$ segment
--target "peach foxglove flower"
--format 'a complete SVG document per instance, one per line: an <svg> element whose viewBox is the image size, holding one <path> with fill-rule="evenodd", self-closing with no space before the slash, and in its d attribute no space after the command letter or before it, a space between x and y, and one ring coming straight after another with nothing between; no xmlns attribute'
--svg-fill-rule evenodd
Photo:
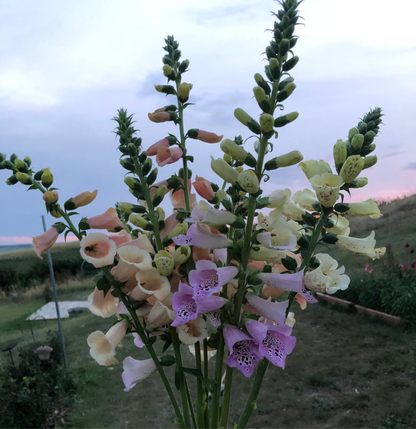
<svg viewBox="0 0 416 429"><path fill-rule="evenodd" d="M198 194L198 195L205 199L209 201L213 200L216 196L213 190L209 181L197 175L196 174L195 182L191 183Z"/></svg>
<svg viewBox="0 0 416 429"><path fill-rule="evenodd" d="M214 234L205 230L198 224L193 224L188 230L186 235L180 235L173 238L174 243L181 246L188 246L193 245L205 249L221 249L231 247L233 243L231 240L224 236L218 234Z"/></svg>
<svg viewBox="0 0 416 429"><path fill-rule="evenodd" d="M320 175L314 175L310 180L312 186L316 193L319 203L325 207L332 207L338 199L340 189L344 183L342 177L331 173L325 173Z"/></svg>
<svg viewBox="0 0 416 429"><path fill-rule="evenodd" d="M109 235L109 238L115 242L117 247L123 244L125 244L132 241L131 235L124 229L123 230L116 234L113 234Z"/></svg>
<svg viewBox="0 0 416 429"><path fill-rule="evenodd" d="M117 308L119 299L114 297L109 290L105 296L103 291L95 288L93 292L89 295L88 300L88 309L94 314L101 317L106 318L110 317L117 313Z"/></svg>
<svg viewBox="0 0 416 429"><path fill-rule="evenodd" d="M138 238L127 243L123 244L120 245L120 248L126 246L124 245L134 246L140 249L144 250L149 253L156 253L150 241L146 235L144 234L138 233Z"/></svg>
<svg viewBox="0 0 416 429"><path fill-rule="evenodd" d="M293 329L285 324L281 325L267 325L255 320L251 320L246 323L246 327L250 334L259 346L259 354L269 360L273 365L278 366L284 369L286 356L292 352L296 343L296 338L290 335L292 330Z"/></svg>
<svg viewBox="0 0 416 429"><path fill-rule="evenodd" d="M162 111L156 111L153 113L148 113L148 118L153 122L157 123L161 123L166 122L171 120L171 116L169 112L164 110Z"/></svg>
<svg viewBox="0 0 416 429"><path fill-rule="evenodd" d="M105 212L100 215L95 216L87 219L88 226L93 229L109 229L119 227L125 228L125 226L122 222L118 217L115 209L111 207Z"/></svg>
<svg viewBox="0 0 416 429"><path fill-rule="evenodd" d="M178 147L168 148L162 146L158 150L156 157L156 161L159 167L163 167L163 166L177 162L181 158L183 154L182 150Z"/></svg>
<svg viewBox="0 0 416 429"><path fill-rule="evenodd" d="M44 251L45 252L50 249L56 241L59 236L58 231L53 227L42 234L38 236L33 237L34 250L39 259L43 259L41 255Z"/></svg>
<svg viewBox="0 0 416 429"><path fill-rule="evenodd" d="M180 341L184 344L188 346L194 344L203 340L208 337L207 325L205 321L200 314L195 320L191 320L185 324L182 325L176 328Z"/></svg>
<svg viewBox="0 0 416 429"><path fill-rule="evenodd" d="M82 258L93 265L96 268L104 267L105 266L110 265L114 262L114 258L116 254L116 245L114 241L110 240L108 236L102 233L92 233L84 237L83 237L80 243L80 253Z"/></svg>
<svg viewBox="0 0 416 429"><path fill-rule="evenodd" d="M315 211L314 207L313 209L313 204L317 203L316 197L314 193L308 189L304 189L303 191L297 191L292 198L293 202L298 205L302 208L309 211Z"/></svg>
<svg viewBox="0 0 416 429"><path fill-rule="evenodd" d="M147 318L147 322L150 327L154 329L165 325L169 325L175 318L175 313L168 305L164 305L161 301L157 301L153 306Z"/></svg>
<svg viewBox="0 0 416 429"><path fill-rule="evenodd" d="M222 140L223 136L224 135L219 136L214 133L201 130L197 130L197 134L196 139L206 143L218 143Z"/></svg>
<svg viewBox="0 0 416 429"><path fill-rule="evenodd" d="M169 281L165 276L160 275L158 268L151 268L147 270L141 270L136 273L136 278L138 282L138 286L144 293L149 294L154 296L157 300L162 301L170 294L171 288Z"/></svg>
<svg viewBox="0 0 416 429"><path fill-rule="evenodd" d="M169 141L167 138L163 138L165 139L160 140L149 147L144 153L148 156L152 156L157 155L158 149L161 147L169 148L170 146Z"/></svg>
<svg viewBox="0 0 416 429"><path fill-rule="evenodd" d="M193 298L196 300L204 300L207 298L220 291L221 287L234 278L238 274L238 269L233 266L228 266L220 268L217 268L216 264L210 261L205 260L196 261L196 270L191 270L189 273L189 281L193 288ZM211 309L215 311L215 308Z"/></svg>
<svg viewBox="0 0 416 429"><path fill-rule="evenodd" d="M101 331L96 331L90 334L87 339L88 346L90 347L90 354L97 363L104 366L110 366L118 363L118 360L114 357L116 353L115 348L120 344L126 333L127 325L122 321L109 328L111 329L104 335Z"/></svg>
<svg viewBox="0 0 416 429"><path fill-rule="evenodd" d="M95 199L98 192L98 190L96 190L92 192L86 191L76 196L69 200L76 206L72 208L74 209L90 204L94 199Z"/></svg>
<svg viewBox="0 0 416 429"><path fill-rule="evenodd" d="M315 175L320 175L326 173L332 173L331 167L330 167L328 163L322 160L318 161L314 160L310 160L299 163L299 167L301 167L307 178L309 180Z"/></svg>
<svg viewBox="0 0 416 429"><path fill-rule="evenodd" d="M117 281L124 282L128 280L131 276L135 275L138 270L146 270L152 268L152 258L148 252L137 247L130 245L126 245L118 248L117 250L117 254L119 257L119 262L115 268L111 271Z"/></svg>
<svg viewBox="0 0 416 429"><path fill-rule="evenodd" d="M382 215L376 203L372 198L362 202L356 203L348 203L349 209L347 213L354 216L368 216L372 219L379 219Z"/></svg>
<svg viewBox="0 0 416 429"><path fill-rule="evenodd" d="M128 391L132 389L138 382L143 380L151 375L157 371L157 368L153 360L154 359L141 360L141 361L133 359L133 358L129 356L124 359L123 364L123 368L122 379L125 386L124 391Z"/></svg>
<svg viewBox="0 0 416 429"><path fill-rule="evenodd" d="M350 278L344 274L345 270L345 266L337 269L339 263L327 254L316 254L315 256L321 264L315 269L304 274L304 285L310 290L332 294L339 290L343 290L347 289L350 282Z"/></svg>
<svg viewBox="0 0 416 429"><path fill-rule="evenodd" d="M355 238L347 236L338 235L336 245L343 250L349 253L366 255L373 259L373 260L379 258L381 255L377 252L375 248L376 242L375 238L375 233L373 230L368 237L364 238Z"/></svg>
<svg viewBox="0 0 416 429"><path fill-rule="evenodd" d="M230 325L225 325L224 331L223 333L226 344L229 351L229 355L227 359L227 364L229 367L236 368L243 373L245 377L251 377L257 364L262 360L262 356L260 354L258 349L259 347L256 341L234 326Z"/></svg>
<svg viewBox="0 0 416 429"><path fill-rule="evenodd" d="M223 306L227 301L226 299L215 295L207 296L203 299L194 299L194 289L184 283L180 283L178 291L173 294L172 301L172 306L175 313L175 319L171 325L175 327L183 325L187 323L191 320L195 320L199 314L202 314L217 310Z"/></svg>

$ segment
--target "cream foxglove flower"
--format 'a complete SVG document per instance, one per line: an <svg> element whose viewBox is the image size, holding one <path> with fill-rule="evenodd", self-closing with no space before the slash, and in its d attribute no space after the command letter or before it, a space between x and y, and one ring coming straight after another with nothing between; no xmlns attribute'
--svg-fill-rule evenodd
<svg viewBox="0 0 416 429"><path fill-rule="evenodd" d="M336 245L343 250L349 253L358 254L362 254L368 256L374 260L380 258L385 252L385 248L379 248L375 249L376 240L374 239L375 233L373 230L368 237L364 238L355 238L347 236L338 235Z"/></svg>
<svg viewBox="0 0 416 429"><path fill-rule="evenodd" d="M316 193L319 203L325 207L332 207L335 203L339 196L339 192L341 187L344 183L342 177L331 173L325 173L320 175L315 175L309 180L312 186Z"/></svg>
<svg viewBox="0 0 416 429"><path fill-rule="evenodd" d="M304 276L304 285L310 290L332 294L339 290L343 290L347 289L350 282L350 278L344 274L345 270L344 266L338 269L337 268L339 263L327 254L316 254L315 256L319 261L321 265L312 271L306 272Z"/></svg>
<svg viewBox="0 0 416 429"><path fill-rule="evenodd" d="M277 210L282 211L283 205L289 201L291 194L291 193L290 189L286 188L282 190L278 190L274 191L268 196L269 200L267 207L270 208L279 209Z"/></svg>
<svg viewBox="0 0 416 429"><path fill-rule="evenodd" d="M334 224L335 225L331 228L327 228L327 232L332 233L339 235L348 236L350 232L349 223L349 221L344 217L340 215L336 216L336 215L330 217L330 219Z"/></svg>
<svg viewBox="0 0 416 429"><path fill-rule="evenodd" d="M322 160L318 161L314 160L307 160L309 161L300 162L299 165L302 169L309 181L314 175L320 175L326 173L332 173L332 171L330 165L326 162Z"/></svg>
<svg viewBox="0 0 416 429"><path fill-rule="evenodd" d="M92 233L82 238L80 242L80 253L82 258L93 265L96 268L98 268L110 265L113 263L116 252L116 245L114 241L109 238L106 234L100 233Z"/></svg>
<svg viewBox="0 0 416 429"><path fill-rule="evenodd" d="M302 217L305 213L305 211L290 201L288 201L283 205L282 210L283 215L287 217L289 219L296 221L302 221L304 217Z"/></svg>
<svg viewBox="0 0 416 429"><path fill-rule="evenodd" d="M157 300L162 301L170 294L171 288L169 280L164 276L162 276L157 268L152 268L148 270L141 270L136 273L136 278L138 282L138 287L145 293L150 295L154 295Z"/></svg>
<svg viewBox="0 0 416 429"><path fill-rule="evenodd" d="M347 213L354 216L368 216L372 219L376 219L381 217L382 215L376 202L372 198L362 202L356 203L348 203L349 209Z"/></svg>
<svg viewBox="0 0 416 429"><path fill-rule="evenodd" d="M112 295L110 291L108 291L104 298L104 291L95 288L93 293L89 295L88 300L88 309L94 314L101 317L106 318L110 317L117 313L117 308L119 300Z"/></svg>
<svg viewBox="0 0 416 429"><path fill-rule="evenodd" d="M195 320L191 320L185 324L180 326L176 328L180 341L184 344L189 346L203 340L208 337L207 326L205 321L202 316L203 315L199 315Z"/></svg>
<svg viewBox="0 0 416 429"><path fill-rule="evenodd" d="M90 354L97 363L104 366L109 366L119 363L115 356L116 353L115 348L120 344L126 333L127 325L122 321L111 327L109 331L105 335L100 331L96 331L90 334L87 339L88 346L90 347Z"/></svg>
<svg viewBox="0 0 416 429"><path fill-rule="evenodd" d="M317 203L316 195L311 191L309 189L305 189L302 191L297 191L292 198L292 201L296 204L297 204L302 208L309 211L315 211L314 207L313 209L313 204Z"/></svg>

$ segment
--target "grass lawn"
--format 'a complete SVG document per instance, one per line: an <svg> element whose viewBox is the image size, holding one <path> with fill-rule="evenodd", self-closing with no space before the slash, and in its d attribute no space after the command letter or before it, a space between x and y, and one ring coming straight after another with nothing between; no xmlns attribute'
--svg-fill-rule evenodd
<svg viewBox="0 0 416 429"><path fill-rule="evenodd" d="M297 345L293 353L288 357L285 370L270 366L259 398L257 411L250 423L250 427L263 428L291 427L296 428L332 428L383 427L387 428L416 427L416 420L414 411L416 404L416 364L415 360L416 332L399 327L394 327L366 319L358 315L345 313L320 305L315 305L302 312L298 311L294 334L297 338ZM84 428L155 428L174 427L170 423L173 413L162 384L156 374L140 383L129 392L124 392L121 378L122 366L100 367L91 359L85 337L95 330L106 330L111 324L111 320L101 319L88 313L84 313L63 321L70 365L80 384L74 405L63 427ZM235 378L231 422L235 422L242 407L249 388L249 382L238 372ZM116 356L121 362L128 354L138 359L147 358L146 353L134 347L131 338L126 338ZM8 329L9 339L15 334L19 339L19 346L31 342L30 332ZM36 337L42 341L48 329L56 329L56 320L35 328ZM10 322L2 311L1 328ZM20 308L22 314L30 310L27 304ZM168 367L168 373L171 379L173 374ZM9 358L3 354L2 362Z"/></svg>

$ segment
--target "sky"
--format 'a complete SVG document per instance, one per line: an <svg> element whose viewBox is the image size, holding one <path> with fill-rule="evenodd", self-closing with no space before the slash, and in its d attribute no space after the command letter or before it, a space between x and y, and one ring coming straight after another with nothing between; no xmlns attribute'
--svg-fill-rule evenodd
<svg viewBox="0 0 416 429"><path fill-rule="evenodd" d="M149 121L146 114L173 101L154 90L154 85L167 83L161 71L165 35L173 35L179 41L183 59L190 59L190 68L182 79L193 84L190 101L196 104L186 109L185 129L196 128L211 131L230 139L240 134L246 139L251 133L233 117L233 110L239 106L255 117L261 113L253 97L254 74L264 70L264 50L270 40L274 20L269 11L277 11L277 3L269 0L212 0L201 2L186 0L149 2L144 0L105 1L101 0L58 2L51 0L0 0L0 142L0 153L31 157L34 170L50 167L62 202L84 191L98 189L98 196L92 204L79 210L83 217L102 213L118 201L133 201L123 180L125 172L120 165L112 118L121 106L133 114L145 147L177 131L172 123L156 124ZM416 33L406 17L414 8L413 0L403 0L394 7L386 0L307 0L298 7L305 25L298 26L295 33L301 36L293 52L301 58L292 75L298 88L285 103L285 112L298 111L300 115L295 122L281 129L274 145L273 157L294 150L300 150L306 159L323 159L333 165L332 148L338 139L346 139L348 132L370 108L381 107L385 114L380 134L376 137L378 164L365 172L370 184L353 194L352 201L361 201L369 198L388 199L416 193L415 113L416 109ZM41 217L46 211L39 191L28 191L23 185L8 186L4 183L10 170L0 170L0 245L30 243L31 237L43 233ZM195 163L190 167L195 173L215 182L216 177L209 167L210 156L222 157L220 146L189 140L189 152L195 156ZM309 187L307 179L298 166L274 171L265 187L265 193L288 187L294 192ZM159 169L158 181L167 178L179 168L178 163ZM56 220L47 215L47 226ZM253 139L249 139L246 146L251 151Z"/></svg>

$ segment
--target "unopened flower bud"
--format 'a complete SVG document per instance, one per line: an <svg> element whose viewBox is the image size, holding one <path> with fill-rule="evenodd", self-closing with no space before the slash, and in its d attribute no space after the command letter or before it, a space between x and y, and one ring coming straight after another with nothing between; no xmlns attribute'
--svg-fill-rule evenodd
<svg viewBox="0 0 416 429"><path fill-rule="evenodd" d="M221 149L224 153L229 155L236 160L244 161L246 158L248 154L242 147L238 145L233 141L229 139L225 139L221 142L220 147Z"/></svg>
<svg viewBox="0 0 416 429"><path fill-rule="evenodd" d="M174 87L170 85L155 85L156 92L157 91L165 94L172 95L176 95L176 91Z"/></svg>
<svg viewBox="0 0 416 429"><path fill-rule="evenodd" d="M166 63L163 67L163 73L168 79L173 80L176 78L176 74L171 66L167 64Z"/></svg>
<svg viewBox="0 0 416 429"><path fill-rule="evenodd" d="M0 163L6 160L6 155L0 152Z"/></svg>
<svg viewBox="0 0 416 429"><path fill-rule="evenodd" d="M357 151L359 151L361 148L364 142L364 136L361 134L358 133L354 135L351 141L351 146Z"/></svg>
<svg viewBox="0 0 416 429"><path fill-rule="evenodd" d="M358 155L354 155L347 158L340 171L340 175L343 179L345 183L350 183L359 175L362 170L364 166L364 160Z"/></svg>
<svg viewBox="0 0 416 429"><path fill-rule="evenodd" d="M154 207L156 207L162 202L164 197L168 191L168 188L164 185L160 185L162 186L159 186L155 195L153 198L152 203Z"/></svg>
<svg viewBox="0 0 416 429"><path fill-rule="evenodd" d="M270 71L273 78L273 80L278 80L280 77L281 72L280 69L280 65L279 61L275 58L270 58L269 61Z"/></svg>
<svg viewBox="0 0 416 429"><path fill-rule="evenodd" d="M185 60L180 64L179 68L179 72L182 73L186 71L189 66L190 63L189 60Z"/></svg>
<svg viewBox="0 0 416 429"><path fill-rule="evenodd" d="M364 136L364 142L367 143L371 143L374 139L376 135L374 132L375 131L368 131Z"/></svg>
<svg viewBox="0 0 416 429"><path fill-rule="evenodd" d="M48 204L52 204L58 201L59 197L57 192L55 191L46 191L43 195L43 197L44 201Z"/></svg>
<svg viewBox="0 0 416 429"><path fill-rule="evenodd" d="M349 130L349 132L348 137L350 141L351 141L354 136L358 133L358 129L354 127Z"/></svg>
<svg viewBox="0 0 416 429"><path fill-rule="evenodd" d="M18 181L23 184L28 185L32 184L31 179L31 177L27 174L19 171L19 172L16 173L15 176Z"/></svg>
<svg viewBox="0 0 416 429"><path fill-rule="evenodd" d="M297 86L293 83L290 83L286 85L283 90L278 93L276 97L276 101L280 102L285 100L292 94L296 87Z"/></svg>
<svg viewBox="0 0 416 429"><path fill-rule="evenodd" d="M169 276L172 272L173 269L175 265L173 256L168 252L164 250L160 250L155 256L154 260L157 268L158 269L160 274L164 276Z"/></svg>
<svg viewBox="0 0 416 429"><path fill-rule="evenodd" d="M285 72L289 71L295 67L299 61L299 57L297 56L293 56L293 57L284 63L282 67L282 70Z"/></svg>
<svg viewBox="0 0 416 429"><path fill-rule="evenodd" d="M25 157L23 160L27 165L29 168L31 165L31 158L29 157Z"/></svg>
<svg viewBox="0 0 416 429"><path fill-rule="evenodd" d="M126 176L124 179L125 184L133 191L142 192L142 186L139 180L135 178L130 176Z"/></svg>
<svg viewBox="0 0 416 429"><path fill-rule="evenodd" d="M265 133L269 133L273 131L274 125L274 119L272 115L265 113L263 113L260 117L260 124L261 128Z"/></svg>
<svg viewBox="0 0 416 429"><path fill-rule="evenodd" d="M369 168L373 166L377 163L377 156L375 155L371 156L368 156L364 158L364 165L363 169L365 169Z"/></svg>
<svg viewBox="0 0 416 429"><path fill-rule="evenodd" d="M299 114L298 112L291 112L291 113L281 116L275 119L274 124L275 127L282 127L292 122L298 118Z"/></svg>
<svg viewBox="0 0 416 429"><path fill-rule="evenodd" d="M156 210L157 215L157 219L160 221L164 221L166 216L165 212L162 207L157 207Z"/></svg>
<svg viewBox="0 0 416 429"><path fill-rule="evenodd" d="M355 179L353 182L352 181L354 187L357 188L361 188L367 185L368 183L368 178L364 177L363 177Z"/></svg>
<svg viewBox="0 0 416 429"><path fill-rule="evenodd" d="M230 197L229 196L224 190L220 189L216 192L216 196L218 199L218 201L222 202L223 200L230 201Z"/></svg>
<svg viewBox="0 0 416 429"><path fill-rule="evenodd" d="M291 166L297 164L303 160L303 155L298 151L292 151L288 153L272 159L267 162L266 161L265 168L267 170L273 170L278 168Z"/></svg>
<svg viewBox="0 0 416 429"><path fill-rule="evenodd" d="M62 216L60 212L54 209L53 208L50 212L51 215L55 218L60 218Z"/></svg>
<svg viewBox="0 0 416 429"><path fill-rule="evenodd" d="M140 205L137 205L125 202L122 202L117 204L118 208L128 214L135 213L144 213L146 212L146 208Z"/></svg>
<svg viewBox="0 0 416 429"><path fill-rule="evenodd" d="M259 86L264 90L267 95L270 95L271 91L270 87L266 81L264 79L261 74L257 73L254 76L254 78L258 86Z"/></svg>
<svg viewBox="0 0 416 429"><path fill-rule="evenodd" d="M145 219L144 219L142 215L132 213L129 217L129 222L133 224L133 225L143 229L148 229L149 227L149 222Z"/></svg>
<svg viewBox="0 0 416 429"><path fill-rule="evenodd" d="M238 172L230 166L227 162L222 159L215 159L211 157L212 161L211 162L211 169L220 177L224 180L229 183L234 184L237 182L238 178Z"/></svg>
<svg viewBox="0 0 416 429"><path fill-rule="evenodd" d="M10 186L15 184L19 182L18 181L16 177L17 176L13 174L13 175L9 177L6 181L6 184Z"/></svg>
<svg viewBox="0 0 416 429"><path fill-rule="evenodd" d="M53 181L53 175L50 170L49 168L45 168L44 170L43 168L43 173L41 177L41 181L43 186L47 188L48 188L52 185Z"/></svg>
<svg viewBox="0 0 416 429"><path fill-rule="evenodd" d="M263 88L259 86L257 86L253 88L253 92L257 102L262 110L267 113L270 112L270 101L269 101Z"/></svg>
<svg viewBox="0 0 416 429"><path fill-rule="evenodd" d="M188 225L185 221L185 223L180 223L175 226L169 233L167 237L170 239L171 239L180 235L185 235L188 229Z"/></svg>
<svg viewBox="0 0 416 429"><path fill-rule="evenodd" d="M245 169L241 166L237 167L235 169L238 173L242 173L244 170Z"/></svg>
<svg viewBox="0 0 416 429"><path fill-rule="evenodd" d="M229 155L225 153L223 156L223 159L228 163L232 162L232 156Z"/></svg>
<svg viewBox="0 0 416 429"><path fill-rule="evenodd" d="M182 246L175 250L173 257L174 259L174 265L177 266L183 264L188 260L191 255L191 248L188 246Z"/></svg>
<svg viewBox="0 0 416 429"><path fill-rule="evenodd" d="M25 162L19 159L16 159L14 162L15 167L20 171L23 171L27 169L26 166Z"/></svg>
<svg viewBox="0 0 416 429"><path fill-rule="evenodd" d="M247 126L250 130L256 134L261 134L261 132L260 125L249 115L242 109L238 108L234 110L234 115L238 121L240 121L243 125Z"/></svg>
<svg viewBox="0 0 416 429"><path fill-rule="evenodd" d="M344 163L347 158L347 151L346 142L344 142L340 139L339 138L334 146L333 151L334 160L336 165L339 165Z"/></svg>
<svg viewBox="0 0 416 429"><path fill-rule="evenodd" d="M189 96L191 88L189 84L184 82L182 83L181 83L178 90L178 94L179 100L183 103L185 103L189 98Z"/></svg>
<svg viewBox="0 0 416 429"><path fill-rule="evenodd" d="M245 170L238 175L238 182L243 189L247 192L251 194L254 194L258 192L259 188L259 181L254 171L252 170Z"/></svg>

